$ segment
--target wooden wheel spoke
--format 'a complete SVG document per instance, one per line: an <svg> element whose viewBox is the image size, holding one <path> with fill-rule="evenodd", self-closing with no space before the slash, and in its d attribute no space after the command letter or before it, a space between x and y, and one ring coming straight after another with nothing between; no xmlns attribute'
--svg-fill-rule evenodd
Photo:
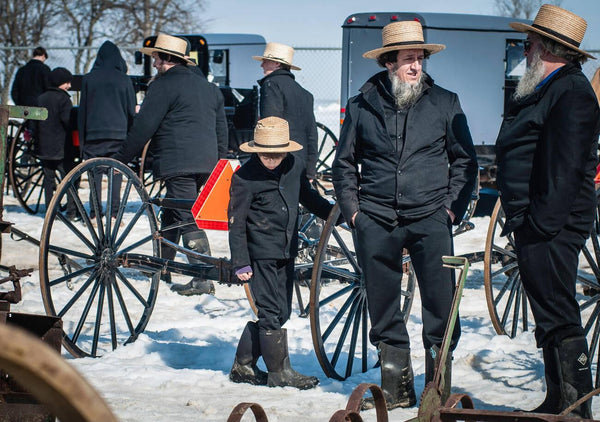
<svg viewBox="0 0 600 422"><path fill-rule="evenodd" d="M335 350L331 359L331 364L335 367L343 349L347 336L351 326L356 318L356 314L360 304L360 300L353 300L350 307L347 318L342 327L342 330L338 338ZM338 313L338 317L344 313L345 313L345 308L343 312Z"/></svg>
<svg viewBox="0 0 600 422"><path fill-rule="evenodd" d="M354 254L350 250L341 236L334 227L332 234L338 245L343 250L344 254L353 268L355 272L360 273L360 268L357 262L354 257Z"/></svg>
<svg viewBox="0 0 600 422"><path fill-rule="evenodd" d="M353 285L349 285L326 297L322 299L320 299L318 303L319 307L322 307L339 298L345 295L350 292L354 292L355 286Z"/></svg>
<svg viewBox="0 0 600 422"><path fill-rule="evenodd" d="M84 309L72 336L72 340L75 344L79 338L81 331L86 320L92 305L100 286L100 283L94 283L92 290L86 302Z"/></svg>
<svg viewBox="0 0 600 422"><path fill-rule="evenodd" d="M135 214L131 220L121 233L119 238L114 244L114 248L120 248L127 237L130 233L134 226L145 213L150 206L147 204L138 209ZM129 250L133 249L131 245L125 249ZM141 243L137 242L138 247ZM148 237L152 238L152 234ZM147 237L143 239L147 239Z"/></svg>
<svg viewBox="0 0 600 422"><path fill-rule="evenodd" d="M352 372L353 364L358 337L361 322L360 311L357 316L356 313L353 317L352 331L351 335L349 351L345 374L346 378L351 376ZM364 300L362 297L358 302L357 309L358 311L362 310L362 307Z"/></svg>
<svg viewBox="0 0 600 422"><path fill-rule="evenodd" d="M148 302L147 302L141 294L133 286L129 281L122 273L118 268L116 271L117 278L118 277L128 289L138 300L145 308L149 306Z"/></svg>
<svg viewBox="0 0 600 422"><path fill-rule="evenodd" d="M93 338L92 347L92 355L97 355L99 338L103 312L105 295L106 288L103 282L100 286L100 290L98 298L96 315L95 322Z"/></svg>
<svg viewBox="0 0 600 422"><path fill-rule="evenodd" d="M510 288L509 293L509 297L508 297L505 305L503 314L501 320L502 326L505 326L509 315L512 308L515 300L518 295L518 293L520 286L516 282L512 282ZM515 308L519 308L516 305Z"/></svg>
<svg viewBox="0 0 600 422"><path fill-rule="evenodd" d="M58 313L57 316L64 317L71 308L79 299L92 283L93 283L97 276L97 271L93 271L90 275L79 290L75 294L64 306Z"/></svg>
<svg viewBox="0 0 600 422"><path fill-rule="evenodd" d="M68 273L63 276L53 280L53 281L49 283L49 286L54 287L58 285L69 281L75 278L92 271L95 269L95 263L94 265L82 268L79 269L73 272Z"/></svg>
<svg viewBox="0 0 600 422"><path fill-rule="evenodd" d="M118 283L114 282L114 291L121 309L121 311L125 320L130 333L132 336L136 333L128 311L127 306L124 299L121 291L119 287Z"/></svg>
<svg viewBox="0 0 600 422"><path fill-rule="evenodd" d="M108 283L106 288L107 292L107 301L108 305L109 317L110 328L112 349L115 350L118 344L117 341L117 331L115 314L113 298L113 291L112 287L114 280L111 280L111 283Z"/></svg>
<svg viewBox="0 0 600 422"><path fill-rule="evenodd" d="M329 325L323 334L322 337L325 342L328 338L344 316L346 312L350 306L354 306L355 300L359 293L358 289L354 289L351 293L340 308L338 312Z"/></svg>
<svg viewBox="0 0 600 422"><path fill-rule="evenodd" d="M98 239L95 235L94 238L95 244L92 244L86 236L67 218L61 213L57 213L57 218L67 226L70 230L72 232L93 252L98 248Z"/></svg>

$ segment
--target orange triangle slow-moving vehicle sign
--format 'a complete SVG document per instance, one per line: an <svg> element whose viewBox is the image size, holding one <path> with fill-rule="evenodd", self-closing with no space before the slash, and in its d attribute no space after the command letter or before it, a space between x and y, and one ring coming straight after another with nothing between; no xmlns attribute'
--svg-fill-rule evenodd
<svg viewBox="0 0 600 422"><path fill-rule="evenodd" d="M241 166L238 160L232 160L220 159L199 194L191 210L198 228L202 229L221 230L228 230L228 225L227 210L229 202L229 192L233 173Z"/></svg>

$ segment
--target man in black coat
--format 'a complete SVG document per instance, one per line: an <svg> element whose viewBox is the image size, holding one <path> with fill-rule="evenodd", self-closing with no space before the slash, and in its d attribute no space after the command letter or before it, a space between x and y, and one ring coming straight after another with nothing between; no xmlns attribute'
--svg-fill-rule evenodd
<svg viewBox="0 0 600 422"><path fill-rule="evenodd" d="M37 106L37 97L50 87L49 78L51 70L44 62L48 59L48 55L46 51L43 47L38 47L33 50L33 58L28 61L28 63L21 67L16 73L11 90L11 95L13 100L16 105L31 106Z"/></svg>
<svg viewBox="0 0 600 422"><path fill-rule="evenodd" d="M142 52L154 58L154 66L158 71L158 75L151 83L144 100L125 141L115 158L127 162L140 153L147 141L151 138L150 150L153 156L153 178L165 180L167 198L196 199L199 190L214 168L219 158L225 158L227 147L227 133L216 130L218 119L222 112L222 97L217 96L206 79L201 78L186 66L194 63L187 59L188 40L164 34L159 34L153 47L141 48ZM176 244L181 236L186 247L199 253L210 255L210 247L205 232L197 228L190 210L163 209L161 224L163 237ZM172 289L183 295L214 293L213 281L194 278L185 285L173 285ZM168 247L162 247L162 258L175 259L175 249Z"/></svg>
<svg viewBox="0 0 600 422"><path fill-rule="evenodd" d="M547 389L546 400L533 411L558 414L593 389L589 353L575 292L579 253L592 229L597 205L594 181L597 162L597 146L600 129L600 112L594 92L581 70L581 63L592 56L579 48L587 25L584 19L556 6L542 5L532 25L512 22L511 27L528 35L524 45L528 68L516 88L514 100L502 124L496 144L498 171L497 181L506 220L502 235L514 234L520 276L536 322L535 335L537 344L543 351ZM592 419L591 400L572 411L575 416Z"/></svg>
<svg viewBox="0 0 600 422"><path fill-rule="evenodd" d="M296 82L291 70L300 70L300 68L292 64L294 49L284 44L270 42L266 46L262 56L253 56L253 59L260 61L265 76L258 82L260 86L260 114L261 118L273 116L282 118L289 122L290 137L302 145L303 149L293 153L305 162L306 174L310 181L316 178L316 166L318 158L318 144L316 123L313 108L314 100L312 94L303 88Z"/></svg>
<svg viewBox="0 0 600 422"><path fill-rule="evenodd" d="M333 183L343 216L356 230L356 252L364 275L371 323L370 340L380 351L382 385L388 408L413 406L416 402L410 355L410 340L400 306L403 248L408 249L418 281L422 300L423 330L422 336L426 354L426 383L433 380L434 368L449 316L455 287L452 270L443 267L442 256L453 254L452 224L459 224L466 210L476 180L477 166L474 148L465 116L461 109L457 95L438 86L422 70L423 60L446 47L438 44L425 44L421 25L418 21L394 22L383 28L383 47L365 53L363 57L376 60L386 69L370 78L360 90L360 94L349 100L333 167ZM445 396L450 391L450 359L446 364ZM452 336L451 350L455 348L461 333L458 322ZM372 408L372 399L363 401L363 408Z"/></svg>

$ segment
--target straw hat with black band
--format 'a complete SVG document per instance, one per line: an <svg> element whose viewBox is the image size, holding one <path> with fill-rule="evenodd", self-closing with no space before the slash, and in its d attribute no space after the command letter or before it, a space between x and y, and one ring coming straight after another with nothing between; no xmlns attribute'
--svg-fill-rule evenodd
<svg viewBox="0 0 600 422"><path fill-rule="evenodd" d="M289 139L289 126L287 121L278 117L271 116L258 121L254 131L254 140L244 143L240 147L241 151L255 153L278 153L300 151L303 147L298 143Z"/></svg>
<svg viewBox="0 0 600 422"><path fill-rule="evenodd" d="M510 27L520 32L533 32L557 42L591 59L596 59L592 55L579 48L583 39L587 26L586 20L573 13L554 5L545 4L540 7L532 25L518 22L509 23Z"/></svg>
<svg viewBox="0 0 600 422"><path fill-rule="evenodd" d="M139 50L142 53L150 56L155 52L168 54L172 56L177 57L185 61L187 64L197 64L186 57L189 53L189 41L183 38L177 37L162 33L159 33L155 41L154 46L150 47L144 47Z"/></svg>
<svg viewBox="0 0 600 422"><path fill-rule="evenodd" d="M284 44L277 43L273 42L269 42L266 46L264 52L262 56L252 56L253 59L259 61L266 60L270 60L276 62L281 63L288 66L293 70L301 70L300 68L292 64L294 52L293 48Z"/></svg>
<svg viewBox="0 0 600 422"><path fill-rule="evenodd" d="M441 44L425 44L424 39L423 32L421 23L417 21L400 21L391 23L385 26L382 31L382 47L364 53L363 57L369 59L378 59L379 56L390 51L414 49L420 49L427 50L430 54L434 54L446 48L446 46Z"/></svg>

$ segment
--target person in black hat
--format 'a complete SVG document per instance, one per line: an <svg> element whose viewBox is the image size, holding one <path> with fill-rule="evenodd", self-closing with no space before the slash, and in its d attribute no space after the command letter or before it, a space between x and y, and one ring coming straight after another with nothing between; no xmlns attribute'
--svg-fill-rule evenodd
<svg viewBox="0 0 600 422"><path fill-rule="evenodd" d="M51 86L49 79L51 71L49 67L44 63L48 57L47 51L42 47L38 47L33 50L33 57L23 66L17 71L11 90L11 97L16 105L35 106L38 96Z"/></svg>
<svg viewBox="0 0 600 422"><path fill-rule="evenodd" d="M450 313L455 288L453 271L443 266L442 256L453 254L452 225L458 225L465 213L475 184L478 169L475 152L467 122L457 95L437 85L424 70L424 59L445 49L445 45L425 43L421 24L415 20L389 23L382 29L382 47L364 53L363 57L375 60L384 70L371 77L360 89L360 94L349 100L332 169L335 192L343 217L356 228L356 252L365 281L371 327L369 339L380 351L381 384L388 409L415 406L416 400L407 322L399 306L402 297L403 249L407 249L418 281L422 302L423 325L422 338L425 351L425 383L432 381ZM442 403L450 392L452 354L448 354L442 394ZM451 337L450 350L455 350L460 336L460 325L458 320ZM363 409L375 406L371 397L363 401Z"/></svg>
<svg viewBox="0 0 600 422"><path fill-rule="evenodd" d="M65 171L64 159L70 157L69 151L65 153L68 148L72 148L71 133L71 116L72 104L70 96L67 91L71 87L72 75L70 71L59 66L50 72L49 79L50 87L37 98L37 106L48 109L48 119L36 121L37 154L41 161L44 178L43 185L46 206L50 204L56 185L55 174L58 170L64 177ZM69 217L75 218L75 214L70 212Z"/></svg>
<svg viewBox="0 0 600 422"><path fill-rule="evenodd" d="M154 178L165 182L167 198L196 199L199 190L214 168L219 158L223 158L227 151L227 136L219 136L218 124L222 111L222 96L216 93L205 78L198 77L187 65L196 64L188 59L189 45L186 39L159 33L154 46L141 48L142 53L152 56L158 74L150 84L142 105L128 133L127 138L114 158L126 163L141 152L148 140L152 139L149 149L154 157L152 172ZM163 238L177 244L182 237L185 247L204 255L210 255L210 247L206 232L198 229L190 210L165 208L161 214L161 227ZM195 277L186 284L173 284L172 289L182 295L214 294L213 281ZM161 257L171 260L175 258L176 250L168 246L162 246ZM191 263L200 263L197 258L188 258ZM170 273L166 273L166 281L170 283Z"/></svg>
<svg viewBox="0 0 600 422"><path fill-rule="evenodd" d="M513 235L520 276L536 323L535 334L537 345L543 349L546 385L546 399L533 411L541 413L559 414L593 389L588 347L575 290L579 254L591 232L596 214L597 200L594 181L596 171L598 140L600 132L600 111L595 93L581 69L581 63L593 56L579 48L588 25L584 19L562 8L546 4L541 7L532 25L517 22L509 24L512 28L527 33L524 48L528 68L516 87L514 99L504 118L496 143L497 183L506 220L501 235ZM573 410L570 415L592 419L591 399Z"/></svg>

